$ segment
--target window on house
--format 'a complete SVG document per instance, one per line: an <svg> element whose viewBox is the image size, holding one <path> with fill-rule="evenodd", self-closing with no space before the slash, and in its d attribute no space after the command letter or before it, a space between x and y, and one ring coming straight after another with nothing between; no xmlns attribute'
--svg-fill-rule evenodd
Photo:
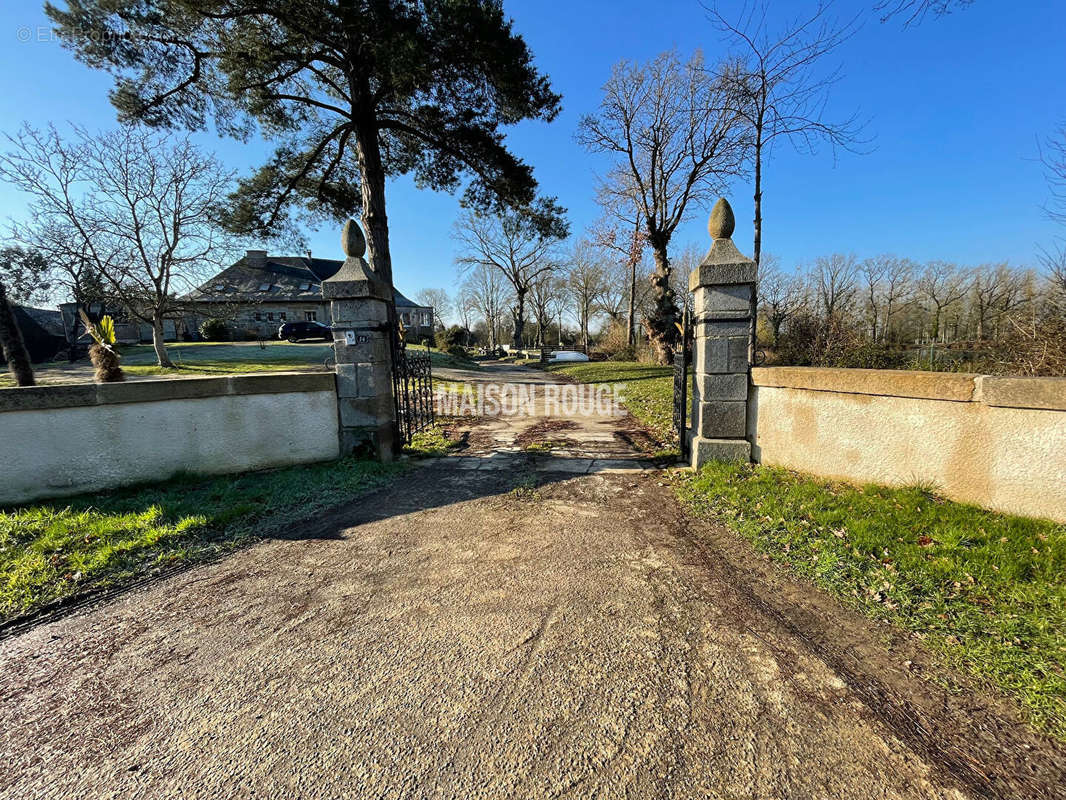
<svg viewBox="0 0 1066 800"><path fill-rule="evenodd" d="M304 311L305 321L317 321L317 312L313 311Z"/></svg>
<svg viewBox="0 0 1066 800"><path fill-rule="evenodd" d="M280 312L279 315L279 319L282 321L286 321L287 317L287 313L285 312Z"/></svg>
<svg viewBox="0 0 1066 800"><path fill-rule="evenodd" d="M226 288L225 284L217 284L213 287L215 291L220 292L224 291Z"/></svg>
<svg viewBox="0 0 1066 800"><path fill-rule="evenodd" d="M262 313L260 312L255 312L254 315L254 320L258 322L263 320L262 319Z"/></svg>
<svg viewBox="0 0 1066 800"><path fill-rule="evenodd" d="M422 325L428 327L431 323L431 315L428 313L423 313L422 318Z"/></svg>
<svg viewBox="0 0 1066 800"><path fill-rule="evenodd" d="M263 283L259 285L259 291L261 291L265 292L270 290L271 288L271 284L269 283Z"/></svg>
<svg viewBox="0 0 1066 800"><path fill-rule="evenodd" d="M275 316L273 312L268 312L267 315L267 321L274 321L274 316Z"/></svg>
<svg viewBox="0 0 1066 800"><path fill-rule="evenodd" d="M311 289L313 285L311 282L307 282L302 286L302 290L309 290Z"/></svg>
<svg viewBox="0 0 1066 800"><path fill-rule="evenodd" d="M409 325L411 320L410 319L410 314L407 312L403 312L401 316L402 320L405 325Z"/></svg>

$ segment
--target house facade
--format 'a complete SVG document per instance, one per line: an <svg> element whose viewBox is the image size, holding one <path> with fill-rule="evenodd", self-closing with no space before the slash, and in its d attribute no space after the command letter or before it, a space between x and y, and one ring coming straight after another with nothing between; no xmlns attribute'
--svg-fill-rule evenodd
<svg viewBox="0 0 1066 800"><path fill-rule="evenodd" d="M275 337L280 326L286 322L307 320L330 324L330 303L322 298L321 281L335 274L341 268L343 261L306 257L272 256L263 250L249 250L244 257L180 299L186 310L184 321L188 331L198 331L201 323L210 318L222 318L236 335L267 338ZM394 288L394 297L397 313L404 325L408 342L419 342L434 335L433 308L416 304Z"/></svg>

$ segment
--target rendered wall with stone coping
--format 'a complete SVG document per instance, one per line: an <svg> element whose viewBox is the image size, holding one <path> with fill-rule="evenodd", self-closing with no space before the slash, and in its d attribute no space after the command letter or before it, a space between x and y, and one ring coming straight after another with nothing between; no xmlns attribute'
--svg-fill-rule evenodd
<svg viewBox="0 0 1066 800"><path fill-rule="evenodd" d="M334 373L271 373L265 374L101 384L61 385L0 390L0 505L167 479L180 471L209 474L238 472L332 459L339 455L338 412Z"/></svg>
<svg viewBox="0 0 1066 800"><path fill-rule="evenodd" d="M1023 378L905 371L782 367L752 369L753 397L749 405L749 429L755 461L859 483L931 484L948 497L1002 511L1066 521L1066 378Z"/></svg>

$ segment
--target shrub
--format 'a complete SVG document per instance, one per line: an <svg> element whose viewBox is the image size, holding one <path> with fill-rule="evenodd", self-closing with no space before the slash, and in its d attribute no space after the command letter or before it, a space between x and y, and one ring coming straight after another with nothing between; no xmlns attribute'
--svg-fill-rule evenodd
<svg viewBox="0 0 1066 800"><path fill-rule="evenodd" d="M227 341L231 338L229 329L223 320L216 318L211 318L206 320L200 325L199 330L200 336L207 341Z"/></svg>
<svg viewBox="0 0 1066 800"><path fill-rule="evenodd" d="M454 356L466 358L468 354L465 346L470 332L456 324L451 327L437 331L436 336L436 347L442 351Z"/></svg>
<svg viewBox="0 0 1066 800"><path fill-rule="evenodd" d="M615 321L611 321L606 330L600 338L597 349L605 353L607 357L613 360L633 360L633 350L628 346L626 324ZM629 357L623 358L622 354L628 354Z"/></svg>
<svg viewBox="0 0 1066 800"><path fill-rule="evenodd" d="M787 330L782 334L774 355L774 363L782 365L854 368L893 369L904 367L905 354L883 344L872 342L864 338L861 331L837 315L826 319L808 313L796 315L790 322Z"/></svg>

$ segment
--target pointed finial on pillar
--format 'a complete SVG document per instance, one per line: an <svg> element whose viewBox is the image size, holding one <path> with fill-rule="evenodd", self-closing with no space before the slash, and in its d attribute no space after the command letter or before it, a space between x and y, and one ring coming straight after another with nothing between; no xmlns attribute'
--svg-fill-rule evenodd
<svg viewBox="0 0 1066 800"><path fill-rule="evenodd" d="M713 240L724 239L730 239L735 229L735 218L730 205L724 197L720 197L710 213L708 224L708 230Z"/></svg>
<svg viewBox="0 0 1066 800"><path fill-rule="evenodd" d="M354 219L350 219L343 225L342 236L342 245L346 258L338 271L321 282L322 294L324 299L377 298L387 300L391 297L391 289L373 270L363 258L366 248L366 241L358 223Z"/></svg>
<svg viewBox="0 0 1066 800"><path fill-rule="evenodd" d="M366 253L366 241L363 233L357 222L353 219L349 219L345 224L342 231L342 245L343 251L347 257L360 258Z"/></svg>
<svg viewBox="0 0 1066 800"><path fill-rule="evenodd" d="M713 240L712 245L700 264L690 275L689 288L694 291L703 286L751 283L755 282L755 263L740 252L731 238L735 228L735 218L729 202L723 197L717 201L710 214L708 222L708 231Z"/></svg>

